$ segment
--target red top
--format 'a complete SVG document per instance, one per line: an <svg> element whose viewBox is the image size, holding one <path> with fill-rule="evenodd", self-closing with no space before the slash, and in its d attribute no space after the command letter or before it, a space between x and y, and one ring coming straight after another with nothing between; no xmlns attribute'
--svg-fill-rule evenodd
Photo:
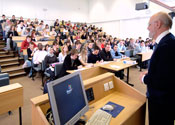
<svg viewBox="0 0 175 125"><path fill-rule="evenodd" d="M23 49L27 49L29 46L29 42L26 41L28 40L24 40L21 45L21 49L20 52L24 51L23 50ZM34 48L38 46L34 43L35 42L30 41L34 44Z"/></svg>

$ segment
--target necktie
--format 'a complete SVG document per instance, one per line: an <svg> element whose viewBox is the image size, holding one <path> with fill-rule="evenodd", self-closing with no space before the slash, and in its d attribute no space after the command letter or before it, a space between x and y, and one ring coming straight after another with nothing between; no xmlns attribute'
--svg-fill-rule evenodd
<svg viewBox="0 0 175 125"><path fill-rule="evenodd" d="M154 46L154 52L157 47L158 45L156 42Z"/></svg>

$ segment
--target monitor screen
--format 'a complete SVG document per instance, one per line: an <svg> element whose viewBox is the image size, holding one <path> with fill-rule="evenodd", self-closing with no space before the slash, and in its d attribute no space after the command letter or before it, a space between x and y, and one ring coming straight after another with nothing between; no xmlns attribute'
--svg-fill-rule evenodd
<svg viewBox="0 0 175 125"><path fill-rule="evenodd" d="M69 124L73 124L77 122L82 115L88 111L88 105L87 98L85 93L84 86L82 81L81 76L79 72L76 72L56 80L49 83L48 84L48 90L49 98L53 114L55 124L58 125Z"/></svg>

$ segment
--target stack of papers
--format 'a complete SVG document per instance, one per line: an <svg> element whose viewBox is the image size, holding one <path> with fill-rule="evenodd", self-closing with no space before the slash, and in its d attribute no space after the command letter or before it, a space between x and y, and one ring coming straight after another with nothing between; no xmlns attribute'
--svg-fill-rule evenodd
<svg viewBox="0 0 175 125"><path fill-rule="evenodd" d="M120 68L120 66L114 65L110 65L110 67L118 69Z"/></svg>

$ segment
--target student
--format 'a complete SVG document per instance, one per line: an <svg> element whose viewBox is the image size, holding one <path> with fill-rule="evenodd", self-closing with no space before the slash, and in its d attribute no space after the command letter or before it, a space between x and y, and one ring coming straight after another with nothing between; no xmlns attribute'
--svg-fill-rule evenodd
<svg viewBox="0 0 175 125"><path fill-rule="evenodd" d="M110 52L111 48L111 45L109 44L105 44L105 48L103 49L102 50L100 53L101 58L105 61L113 61L113 60L112 56Z"/></svg>
<svg viewBox="0 0 175 125"><path fill-rule="evenodd" d="M60 53L59 54L59 62L64 62L64 60L68 53L68 49L67 45L64 45L62 48Z"/></svg>
<svg viewBox="0 0 175 125"><path fill-rule="evenodd" d="M52 26L52 31L50 32L50 36L56 36L58 34L55 32L55 28L53 27Z"/></svg>
<svg viewBox="0 0 175 125"><path fill-rule="evenodd" d="M87 47L83 47L80 53L79 59L81 63L85 66L89 64L87 64L88 60L88 54Z"/></svg>
<svg viewBox="0 0 175 125"><path fill-rule="evenodd" d="M81 43L78 39L75 43L75 50L76 48L79 53L80 53Z"/></svg>
<svg viewBox="0 0 175 125"><path fill-rule="evenodd" d="M53 45L54 53L56 56L57 58L58 56L61 51L58 43L56 42L54 42Z"/></svg>
<svg viewBox="0 0 175 125"><path fill-rule="evenodd" d="M99 54L99 47L95 46L94 47L92 53L89 54L88 59L88 63L94 63L92 64L96 63L103 62L103 61Z"/></svg>
<svg viewBox="0 0 175 125"><path fill-rule="evenodd" d="M31 42L34 44L34 48L38 46L33 42L32 42L31 37L32 36L27 36L25 40L21 43L21 48L20 52L24 51L23 50L23 49L27 49L29 46L30 41Z"/></svg>
<svg viewBox="0 0 175 125"><path fill-rule="evenodd" d="M87 47L88 51L88 55L90 55L92 53L93 49L93 42L89 41L91 42L88 42L88 49Z"/></svg>
<svg viewBox="0 0 175 125"><path fill-rule="evenodd" d="M8 33L7 34L7 41L5 50L9 50L7 51L12 50L14 49L14 43L12 39L13 36L18 36L18 34L16 30L15 31L15 26L11 26L11 27Z"/></svg>
<svg viewBox="0 0 175 125"><path fill-rule="evenodd" d="M119 52L117 50L118 47L117 44L114 44L113 50L112 48L110 52L111 54L113 59L118 59L122 58L123 55Z"/></svg>
<svg viewBox="0 0 175 125"><path fill-rule="evenodd" d="M42 62L47 54L47 53L44 49L43 51L43 46L40 42L38 45L38 50L34 53L33 58L33 62L35 67L36 66L42 63Z"/></svg>
<svg viewBox="0 0 175 125"><path fill-rule="evenodd" d="M125 51L126 49L125 45L124 44L124 40L120 40L118 44L118 52Z"/></svg>
<svg viewBox="0 0 175 125"><path fill-rule="evenodd" d="M50 65L51 64L57 62L58 62L58 60L56 56L54 55L54 51L53 47L50 47L49 51L45 57L44 61L45 60L46 67L47 69Z"/></svg>
<svg viewBox="0 0 175 125"><path fill-rule="evenodd" d="M63 76L69 74L65 71L69 70L73 70L77 69L82 68L82 64L79 59L78 56L78 51L76 49L72 49L70 53L71 54L68 54L65 58L64 62L63 63L63 67L60 75Z"/></svg>

